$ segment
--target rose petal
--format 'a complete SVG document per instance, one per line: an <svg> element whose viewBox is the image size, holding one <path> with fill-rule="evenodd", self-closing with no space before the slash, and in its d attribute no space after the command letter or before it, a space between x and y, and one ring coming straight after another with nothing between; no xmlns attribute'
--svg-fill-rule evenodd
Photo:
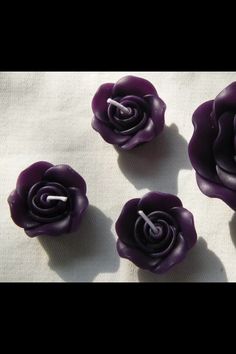
<svg viewBox="0 0 236 354"><path fill-rule="evenodd" d="M58 221L52 223L42 224L36 227L28 229L25 229L26 234L30 237L33 237L43 235L57 236L70 232L70 215L69 213L66 217Z"/></svg>
<svg viewBox="0 0 236 354"><path fill-rule="evenodd" d="M188 248L192 248L194 244L195 244L197 240L197 236L195 228L193 216L191 212L186 209L182 207L173 207L169 212L175 219L179 226L180 230Z"/></svg>
<svg viewBox="0 0 236 354"><path fill-rule="evenodd" d="M228 86L221 91L217 96L214 101L214 112L216 119L220 117L224 112L229 111L236 111L236 82L233 82Z"/></svg>
<svg viewBox="0 0 236 354"><path fill-rule="evenodd" d="M215 161L213 153L213 144L218 132L218 130L213 126L212 121L210 115L212 111L213 101L208 101L203 104L194 112L193 117L194 132L189 144L188 149L191 162L194 168L198 173L204 177L212 180L217 182L219 180L216 173L215 165Z"/></svg>
<svg viewBox="0 0 236 354"><path fill-rule="evenodd" d="M145 102L145 97L141 97L133 95L129 95L121 98L121 103L125 105L127 107L129 107L129 104L134 103L138 105L138 107L144 111L146 111L148 110L148 106L146 100Z"/></svg>
<svg viewBox="0 0 236 354"><path fill-rule="evenodd" d="M122 135L129 136L136 136L134 135L138 133L136 132L142 131L146 125L148 120L146 111L144 112L142 117L137 116L139 115L135 115L132 117L136 117L136 122L133 122L133 124L131 124L131 127L126 127L126 130L123 126L123 129L118 132Z"/></svg>
<svg viewBox="0 0 236 354"><path fill-rule="evenodd" d="M234 210L236 210L236 191L234 191L223 186L210 181L202 177L198 174L196 173L197 184L202 192L209 197L222 199L226 204Z"/></svg>
<svg viewBox="0 0 236 354"><path fill-rule="evenodd" d="M225 171L218 166L216 166L216 168L218 176L223 184L227 187L231 189L236 190L236 175Z"/></svg>
<svg viewBox="0 0 236 354"><path fill-rule="evenodd" d="M134 263L137 267L150 270L154 268L160 262L160 258L154 258L150 256L147 255L138 249L129 247L120 240L118 238L117 245L117 250L120 257L125 258L129 260Z"/></svg>
<svg viewBox="0 0 236 354"><path fill-rule="evenodd" d="M36 183L42 180L42 178L45 172L48 169L53 166L51 163L44 161L40 161L31 165L27 168L21 172L17 180L16 187L18 194L23 197L21 198L26 198L28 192L31 187Z"/></svg>
<svg viewBox="0 0 236 354"><path fill-rule="evenodd" d="M188 248L186 244L185 240L182 234L180 233L179 233L176 240L176 243L172 251L164 258L163 258L162 262L157 265L152 271L156 273L162 274L162 273L166 272L172 267L183 260L185 258Z"/></svg>
<svg viewBox="0 0 236 354"><path fill-rule="evenodd" d="M65 187L74 187L79 188L82 193L86 195L86 184L83 178L74 170L68 165L64 164L60 164L52 167L47 170L44 175L44 180L60 183L61 184Z"/></svg>
<svg viewBox="0 0 236 354"><path fill-rule="evenodd" d="M148 142L149 141L153 139L156 135L155 126L151 118L149 118L144 128L139 131L125 143L119 147L124 150L129 150L142 143Z"/></svg>
<svg viewBox="0 0 236 354"><path fill-rule="evenodd" d="M165 112L166 108L166 104L158 97L153 95L147 95L145 96L144 97L145 101L147 102L150 108L150 112L149 113L152 120L155 126L156 134L158 134L163 130L165 122L164 117Z"/></svg>
<svg viewBox="0 0 236 354"><path fill-rule="evenodd" d="M92 121L92 125L93 129L100 133L100 134L105 141L111 144L118 145L123 144L131 138L129 137L131 136L127 135L126 136L114 133L112 129L107 126L107 125L103 123L94 116L93 120Z"/></svg>
<svg viewBox="0 0 236 354"><path fill-rule="evenodd" d="M77 188L70 187L68 190L71 200L70 198L71 204L71 214L70 232L73 232L77 230L80 224L83 215L88 206L88 200L86 196Z"/></svg>
<svg viewBox="0 0 236 354"><path fill-rule="evenodd" d="M133 237L134 237L134 231L135 223L137 219L139 216L137 212L138 212L138 204L140 200L139 198L135 198L137 199L132 199L127 202L124 206L122 210L120 215L117 220L115 226L117 234L120 240L129 246L135 246L136 244Z"/></svg>
<svg viewBox="0 0 236 354"><path fill-rule="evenodd" d="M157 95L157 92L154 86L148 81L142 78L137 77L133 76L126 76L122 78L114 85L112 93L113 98L114 97L119 96L134 95L141 96L141 97L149 94L156 95Z"/></svg>
<svg viewBox="0 0 236 354"><path fill-rule="evenodd" d="M219 132L217 137L215 140L213 147L214 156L218 166L223 169L232 173L236 173L236 164L234 160L234 113L227 112L222 114L219 120Z"/></svg>
<svg viewBox="0 0 236 354"><path fill-rule="evenodd" d="M157 192L149 192L141 198L141 199L138 206L139 210L143 210L146 213L150 213L154 211L162 211L169 212L170 209L174 207L182 207L182 203L178 197L174 195L165 193Z"/></svg>
<svg viewBox="0 0 236 354"><path fill-rule="evenodd" d="M38 226L39 224L33 220L32 220L28 211L27 204L25 200L18 194L16 190L14 190L9 196L7 201L9 202L11 216L16 225L23 228L30 228Z"/></svg>
<svg viewBox="0 0 236 354"><path fill-rule="evenodd" d="M100 86L94 96L92 102L92 109L95 116L102 121L107 122L108 120L107 111L108 107L108 103L107 102L108 98L111 98L112 92L114 85L113 83L107 83Z"/></svg>

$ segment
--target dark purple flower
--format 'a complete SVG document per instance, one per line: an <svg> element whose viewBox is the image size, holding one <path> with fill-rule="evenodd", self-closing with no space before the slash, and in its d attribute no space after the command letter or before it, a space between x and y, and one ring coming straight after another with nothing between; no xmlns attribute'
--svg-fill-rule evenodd
<svg viewBox="0 0 236 354"><path fill-rule="evenodd" d="M127 76L120 79L116 84L108 83L101 85L97 91L92 101L92 108L94 115L92 123L92 127L98 132L106 142L119 146L122 150L129 150L140 144L150 141L162 131L164 127L164 115L166 107L165 103L160 99L154 86L148 81L142 78L131 76ZM123 111L118 107L107 102L110 98L125 107Z"/></svg>
<svg viewBox="0 0 236 354"><path fill-rule="evenodd" d="M176 196L159 192L149 192L140 199L139 198L130 200L125 204L116 223L116 231L118 235L117 249L120 256L128 259L140 268L146 269L155 273L163 273L167 271L176 264L182 261L189 249L193 247L196 242L197 238L192 214L182 206L180 199ZM141 211L146 215L155 227L154 231L139 213Z"/></svg>
<svg viewBox="0 0 236 354"><path fill-rule="evenodd" d="M197 183L201 191L208 196L221 199L233 209L236 210L236 82L233 82L222 91L214 100L208 101L199 106L193 115L194 132L189 145L189 156L192 164L196 172Z"/></svg>
<svg viewBox="0 0 236 354"><path fill-rule="evenodd" d="M88 205L88 200L86 196L86 184L83 178L69 166L64 164L54 166L50 163L44 161L40 161L33 164L23 171L22 171L17 180L16 189L9 195L8 200L12 219L17 225L23 228L28 236L33 237L44 234L54 236L75 231L78 229L82 216ZM50 195L52 200L47 200Z"/></svg>

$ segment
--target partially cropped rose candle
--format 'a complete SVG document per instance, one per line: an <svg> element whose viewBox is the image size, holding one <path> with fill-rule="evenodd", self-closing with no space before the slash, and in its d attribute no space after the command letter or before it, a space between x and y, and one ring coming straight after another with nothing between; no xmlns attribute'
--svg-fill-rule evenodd
<svg viewBox="0 0 236 354"><path fill-rule="evenodd" d="M233 82L217 95L215 99L202 103L196 110L193 115L192 119L194 127L194 132L189 144L189 156L193 167L196 171L196 175L197 183L201 191L206 195L213 198L218 198L222 200L236 212L236 82Z"/></svg>
<svg viewBox="0 0 236 354"><path fill-rule="evenodd" d="M69 166L64 164L58 165L54 165L45 161L40 161L33 164L20 173L16 185L16 189L9 195L8 199L12 220L19 226L23 228L28 236L33 237L44 234L54 236L75 231L78 229L84 212L88 206L88 200L86 196L86 184L83 178Z"/></svg>
<svg viewBox="0 0 236 354"><path fill-rule="evenodd" d="M193 216L190 211L184 208L179 198L173 195L159 192L149 192L141 198L131 199L124 206L116 223L116 231L118 236L117 245L117 249L120 256L129 260L140 268L146 269L154 273L162 273L166 272L175 265L183 260L189 250L195 245L197 238Z"/></svg>
<svg viewBox="0 0 236 354"><path fill-rule="evenodd" d="M117 83L107 83L100 86L97 91L92 101L92 108L94 115L92 123L92 127L99 133L106 142L113 144L124 150L129 150L139 145L150 141L162 131L164 127L164 116L166 105L158 95L154 86L148 81L142 78L131 76L122 77Z"/></svg>

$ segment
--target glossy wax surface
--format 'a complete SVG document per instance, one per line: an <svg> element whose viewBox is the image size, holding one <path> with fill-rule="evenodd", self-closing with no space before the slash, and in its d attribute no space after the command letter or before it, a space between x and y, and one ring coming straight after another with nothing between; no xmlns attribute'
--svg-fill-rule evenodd
<svg viewBox="0 0 236 354"><path fill-rule="evenodd" d="M219 93L214 100L207 101L200 105L194 113L192 119L194 127L194 132L189 145L189 156L193 166L196 171L196 177L198 186L203 193L210 197L220 198L234 210L236 210L236 82L233 82Z"/></svg>
<svg viewBox="0 0 236 354"><path fill-rule="evenodd" d="M28 236L33 237L45 234L55 236L75 231L77 230L80 224L82 216L88 205L88 200L86 196L86 184L83 178L69 166L64 164L54 166L50 163L45 161L40 161L33 164L20 173L16 185L16 189L9 195L8 199L12 220L19 226L23 228ZM59 200L47 200L47 196L56 196L67 197L66 202Z"/></svg>
<svg viewBox="0 0 236 354"><path fill-rule="evenodd" d="M125 204L116 223L116 231L118 236L117 245L117 249L120 256L128 259L134 263L139 267L155 273L164 273L184 259L189 249L193 247L197 240L197 236L194 224L193 215L188 210L183 207L179 198L173 195L159 192L150 192L141 198L131 199ZM148 217L156 228L156 233L148 224L137 212L141 209Z"/></svg>
<svg viewBox="0 0 236 354"><path fill-rule="evenodd" d="M166 105L158 95L156 90L152 83L145 79L134 76L126 76L114 83L105 83L100 86L94 96L92 102L92 108L94 115L92 122L92 126L102 137L107 142L118 146L124 150L130 150L139 145L150 141L162 131L164 127L164 117ZM129 113L125 113L115 106L108 103L108 99L112 99L116 101L129 109Z"/></svg>

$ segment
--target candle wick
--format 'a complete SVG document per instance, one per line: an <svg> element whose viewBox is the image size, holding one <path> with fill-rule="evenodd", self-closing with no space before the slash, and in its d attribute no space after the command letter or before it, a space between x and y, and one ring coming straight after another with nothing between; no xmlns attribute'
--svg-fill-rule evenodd
<svg viewBox="0 0 236 354"><path fill-rule="evenodd" d="M47 196L46 200L48 201L53 200L57 200L65 202L68 200L68 197L60 196Z"/></svg>
<svg viewBox="0 0 236 354"><path fill-rule="evenodd" d="M156 227L148 217L142 210L139 210L138 213L146 222L150 227L153 231L153 232L157 233L158 231Z"/></svg>
<svg viewBox="0 0 236 354"><path fill-rule="evenodd" d="M110 98L107 101L107 103L111 104L117 107L121 111L126 114L130 114L131 111L130 108L128 108L116 101Z"/></svg>

